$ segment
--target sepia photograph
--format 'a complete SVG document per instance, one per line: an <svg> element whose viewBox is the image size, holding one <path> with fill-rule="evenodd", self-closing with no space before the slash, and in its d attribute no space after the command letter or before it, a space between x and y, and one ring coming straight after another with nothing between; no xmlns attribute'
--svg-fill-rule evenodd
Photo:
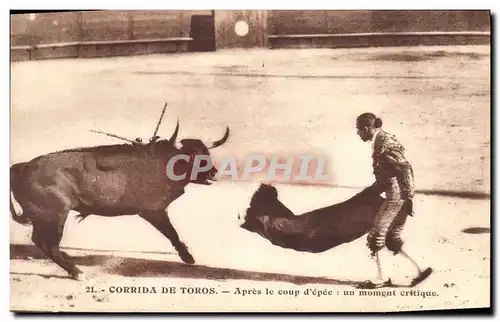
<svg viewBox="0 0 500 322"><path fill-rule="evenodd" d="M483 10L148 10L10 11L10 125L9 306L11 312L176 313L358 313L455 311L492 313L491 118L491 11Z"/></svg>

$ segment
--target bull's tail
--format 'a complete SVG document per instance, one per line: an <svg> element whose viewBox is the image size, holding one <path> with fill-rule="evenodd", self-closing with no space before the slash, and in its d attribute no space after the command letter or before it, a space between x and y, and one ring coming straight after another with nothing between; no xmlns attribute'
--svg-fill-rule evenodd
<svg viewBox="0 0 500 322"><path fill-rule="evenodd" d="M18 182L16 180L18 176L18 174L22 171L24 163L17 163L19 164L14 164L10 169L10 187L11 191L10 202L10 210L13 220L20 224L26 225L30 223L30 219L29 218L26 214L21 211L17 212L14 206L13 201L15 201L15 198L13 190L12 190Z"/></svg>

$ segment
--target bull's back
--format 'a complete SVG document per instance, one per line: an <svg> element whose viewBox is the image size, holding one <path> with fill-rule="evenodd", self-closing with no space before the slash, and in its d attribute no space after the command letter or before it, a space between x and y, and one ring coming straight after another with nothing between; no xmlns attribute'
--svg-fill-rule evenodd
<svg viewBox="0 0 500 322"><path fill-rule="evenodd" d="M165 158L157 158L149 156L144 153L124 153L115 149L108 149L104 151L84 150L66 151L44 155L36 158L27 163L13 166L10 172L16 174L22 170L26 194L39 200L46 199L48 192L54 192L75 204L75 210L83 208L86 212L105 215L109 214L136 213L141 210L150 210L165 209L168 204L183 192L183 185L169 181L165 173Z"/></svg>
<svg viewBox="0 0 500 322"><path fill-rule="evenodd" d="M138 154L122 154L112 153L110 154L100 154L86 155L83 161L84 170L81 176L81 202L96 212L132 213L143 210L154 210L163 209L180 193L174 188L178 185L183 192L183 186L170 181L165 174L166 164L165 158L156 157Z"/></svg>
<svg viewBox="0 0 500 322"><path fill-rule="evenodd" d="M93 159L93 152L70 151L52 153L40 156L24 164L22 167L23 190L26 196L31 199L31 203L37 203L44 204L55 199L63 199L66 205L76 205L83 198L88 197L91 199L95 196L102 195L103 191L99 191L98 187L100 178L105 179L104 173L96 171L95 162L88 162Z"/></svg>

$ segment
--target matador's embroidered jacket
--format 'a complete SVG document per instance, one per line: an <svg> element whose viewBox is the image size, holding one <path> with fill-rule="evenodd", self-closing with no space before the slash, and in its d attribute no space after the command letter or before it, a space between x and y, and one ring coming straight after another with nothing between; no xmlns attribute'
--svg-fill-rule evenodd
<svg viewBox="0 0 500 322"><path fill-rule="evenodd" d="M401 199L405 200L414 198L414 173L411 165L404 155L405 149L395 136L380 129L374 138L373 147L373 155L372 153L374 174L376 179L376 184L383 192L390 188L390 179L396 177L400 190Z"/></svg>

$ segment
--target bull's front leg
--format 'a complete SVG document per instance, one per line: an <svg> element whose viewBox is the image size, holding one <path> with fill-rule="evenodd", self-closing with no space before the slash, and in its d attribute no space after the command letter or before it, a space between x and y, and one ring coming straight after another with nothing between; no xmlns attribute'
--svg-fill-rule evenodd
<svg viewBox="0 0 500 322"><path fill-rule="evenodd" d="M173 202L183 195L185 192L184 188L180 188L182 189L171 189L164 199L164 206L167 207Z"/></svg>
<svg viewBox="0 0 500 322"><path fill-rule="evenodd" d="M139 215L147 221L163 234L164 236L168 238L174 247L177 251L181 259L186 263L190 264L194 264L195 262L187 247L179 238L178 234L175 229L172 225L167 213L165 210L154 211L144 212Z"/></svg>

